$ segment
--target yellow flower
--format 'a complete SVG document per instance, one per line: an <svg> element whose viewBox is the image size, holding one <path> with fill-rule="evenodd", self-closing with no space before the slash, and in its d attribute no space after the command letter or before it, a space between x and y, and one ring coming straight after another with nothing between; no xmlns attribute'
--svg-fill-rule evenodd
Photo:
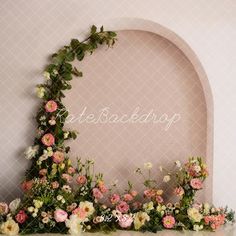
<svg viewBox="0 0 236 236"><path fill-rule="evenodd" d="M90 216L94 213L95 210L93 206L93 203L88 201L83 201L85 202L80 202L79 207L80 208L84 210L86 213L88 218Z"/></svg>
<svg viewBox="0 0 236 236"><path fill-rule="evenodd" d="M134 226L135 230L139 230L146 222L147 221L151 220L150 219L149 215L145 212L137 212L136 214L135 212L134 219Z"/></svg>
<svg viewBox="0 0 236 236"><path fill-rule="evenodd" d="M41 208L43 204L43 202L39 200L33 200L35 208Z"/></svg>
<svg viewBox="0 0 236 236"><path fill-rule="evenodd" d="M43 98L45 94L46 90L42 87L37 87L36 89L36 93L39 98Z"/></svg>
<svg viewBox="0 0 236 236"><path fill-rule="evenodd" d="M8 235L17 235L19 232L19 225L12 219L8 219L6 222L1 225L1 233Z"/></svg>
<svg viewBox="0 0 236 236"><path fill-rule="evenodd" d="M147 212L149 212L154 209L153 202L152 201L148 203L146 203L143 205L143 209Z"/></svg>
<svg viewBox="0 0 236 236"><path fill-rule="evenodd" d="M199 213L199 211L195 208L190 208L189 207L188 212L189 219L193 221L194 222L199 222L201 221L203 217L201 213Z"/></svg>

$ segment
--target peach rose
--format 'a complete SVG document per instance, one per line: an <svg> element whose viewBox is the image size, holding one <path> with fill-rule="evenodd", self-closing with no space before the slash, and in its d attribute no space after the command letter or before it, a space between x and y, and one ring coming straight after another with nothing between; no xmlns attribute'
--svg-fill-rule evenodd
<svg viewBox="0 0 236 236"><path fill-rule="evenodd" d="M34 181L32 180L28 181L24 181L21 185L22 190L25 192L30 190L33 186Z"/></svg>
<svg viewBox="0 0 236 236"><path fill-rule="evenodd" d="M202 189L203 185L201 180L197 178L195 178L191 180L190 183L190 184L192 188L197 190Z"/></svg>
<svg viewBox="0 0 236 236"><path fill-rule="evenodd" d="M64 174L66 173L62 174L62 178L68 182L69 183L71 183L73 179L72 176L71 176L68 174Z"/></svg>
<svg viewBox="0 0 236 236"><path fill-rule="evenodd" d="M55 140L54 136L50 133L48 133L44 135L41 140L44 145L49 147L50 146L54 145L55 141Z"/></svg>
<svg viewBox="0 0 236 236"><path fill-rule="evenodd" d="M45 110L50 113L51 113L57 110L58 107L56 102L52 100L51 100L47 102L45 106Z"/></svg>
<svg viewBox="0 0 236 236"><path fill-rule="evenodd" d="M59 188L59 183L56 181L55 181L51 183L52 188L55 189Z"/></svg>
<svg viewBox="0 0 236 236"><path fill-rule="evenodd" d="M127 193L126 195L125 193L123 197L124 201L128 202L133 200L133 196L132 195Z"/></svg>
<svg viewBox="0 0 236 236"><path fill-rule="evenodd" d="M54 162L58 164L64 161L64 153L59 151L55 151L57 152L54 152L52 157L53 161Z"/></svg>
<svg viewBox="0 0 236 236"><path fill-rule="evenodd" d="M0 215L6 215L8 213L9 209L7 204L3 202L0 202Z"/></svg>
<svg viewBox="0 0 236 236"><path fill-rule="evenodd" d="M184 193L184 189L180 186L181 187L176 187L174 190L174 194L178 196L182 196Z"/></svg>
<svg viewBox="0 0 236 236"><path fill-rule="evenodd" d="M76 180L77 183L83 185L87 182L87 180L86 176L82 175L79 175Z"/></svg>
<svg viewBox="0 0 236 236"><path fill-rule="evenodd" d="M69 173L67 174L74 174L75 172L75 168L71 167L69 167L67 172Z"/></svg>

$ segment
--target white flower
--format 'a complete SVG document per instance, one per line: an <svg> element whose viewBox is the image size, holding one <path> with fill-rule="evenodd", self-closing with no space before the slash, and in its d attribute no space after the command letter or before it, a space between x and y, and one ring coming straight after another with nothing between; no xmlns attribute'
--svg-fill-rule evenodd
<svg viewBox="0 0 236 236"><path fill-rule="evenodd" d="M69 228L69 233L72 235L80 235L82 231L83 228L82 227L81 222L78 216L79 215L72 214L70 217L70 219L67 219L65 223L67 228Z"/></svg>
<svg viewBox="0 0 236 236"><path fill-rule="evenodd" d="M147 203L146 202L143 206L143 209L148 213L152 210L154 209L154 205L152 201Z"/></svg>
<svg viewBox="0 0 236 236"><path fill-rule="evenodd" d="M135 230L139 230L146 222L147 221L151 220L150 219L149 215L145 212L140 212L142 211L135 213L134 216L134 226Z"/></svg>
<svg viewBox="0 0 236 236"><path fill-rule="evenodd" d="M50 119L48 123L52 126L54 126L56 124L56 120L55 119L51 119L51 121Z"/></svg>
<svg viewBox="0 0 236 236"><path fill-rule="evenodd" d="M58 74L58 71L55 69L53 69L53 74L56 75Z"/></svg>
<svg viewBox="0 0 236 236"><path fill-rule="evenodd" d="M21 199L17 198L16 199L12 201L9 205L10 212L14 213L19 207L21 202Z"/></svg>
<svg viewBox="0 0 236 236"><path fill-rule="evenodd" d="M210 205L207 203L205 203L204 206L204 214L207 214L205 215L209 214L210 210Z"/></svg>
<svg viewBox="0 0 236 236"><path fill-rule="evenodd" d="M63 196L59 195L57 197L58 202L59 200L60 202L63 198Z"/></svg>
<svg viewBox="0 0 236 236"><path fill-rule="evenodd" d="M18 235L19 231L19 226L14 220L10 218L11 219L9 219L1 225L1 233L5 234L6 235Z"/></svg>
<svg viewBox="0 0 236 236"><path fill-rule="evenodd" d="M146 162L148 163L144 163L144 169L150 170L150 168L151 170L153 166L151 162Z"/></svg>
<svg viewBox="0 0 236 236"><path fill-rule="evenodd" d="M50 80L50 73L46 71L43 73L43 75L46 80Z"/></svg>
<svg viewBox="0 0 236 236"><path fill-rule="evenodd" d="M88 201L83 201L85 202L80 202L79 207L79 208L83 209L86 213L88 215L86 215L87 217L91 216L94 212L95 210L93 206L93 203Z"/></svg>
<svg viewBox="0 0 236 236"><path fill-rule="evenodd" d="M165 182L166 183L170 181L171 177L170 179L170 175L166 175L165 177L164 175L163 182Z"/></svg>
<svg viewBox="0 0 236 236"><path fill-rule="evenodd" d="M69 135L69 132L67 131L68 132L64 132L64 139L67 139Z"/></svg>
<svg viewBox="0 0 236 236"><path fill-rule="evenodd" d="M62 188L65 192L70 193L71 191L71 187L68 185L64 185Z"/></svg>
<svg viewBox="0 0 236 236"><path fill-rule="evenodd" d="M43 218L42 221L45 225L46 224L49 222L49 216L48 218L47 216Z"/></svg>
<svg viewBox="0 0 236 236"><path fill-rule="evenodd" d="M181 167L181 163L178 159L176 162L175 160L175 164L179 169Z"/></svg>
<svg viewBox="0 0 236 236"><path fill-rule="evenodd" d="M43 98L45 94L46 90L42 87L37 87L36 89L36 93L39 98Z"/></svg>
<svg viewBox="0 0 236 236"><path fill-rule="evenodd" d="M34 212L34 208L35 209L32 205L30 208L29 206L27 210L31 213Z"/></svg>
<svg viewBox="0 0 236 236"><path fill-rule="evenodd" d="M41 162L48 159L49 156L46 154L42 154L44 155L40 156L38 161Z"/></svg>
<svg viewBox="0 0 236 236"><path fill-rule="evenodd" d="M29 160L33 158L38 153L39 147L38 145L34 145L36 146L31 146L26 149L24 153L25 154L25 158Z"/></svg>
<svg viewBox="0 0 236 236"><path fill-rule="evenodd" d="M199 231L203 229L203 225L194 225L193 228L194 231Z"/></svg>
<svg viewBox="0 0 236 236"><path fill-rule="evenodd" d="M35 219L37 217L37 213L34 212L32 215Z"/></svg>
<svg viewBox="0 0 236 236"><path fill-rule="evenodd" d="M199 213L198 209L194 208L189 208L187 212L188 214L189 219L193 221L194 222L199 222L201 221L203 217L201 213Z"/></svg>
<svg viewBox="0 0 236 236"><path fill-rule="evenodd" d="M163 170L163 167L161 166L160 165L159 169L162 173Z"/></svg>
<svg viewBox="0 0 236 236"><path fill-rule="evenodd" d="M195 165L194 168L194 169L197 173L201 171L201 167L199 165Z"/></svg>

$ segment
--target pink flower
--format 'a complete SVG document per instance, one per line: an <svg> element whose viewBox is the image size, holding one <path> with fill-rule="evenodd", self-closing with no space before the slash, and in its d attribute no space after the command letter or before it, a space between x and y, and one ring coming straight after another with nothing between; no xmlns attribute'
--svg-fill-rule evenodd
<svg viewBox="0 0 236 236"><path fill-rule="evenodd" d="M184 193L184 189L180 186L181 187L176 187L174 190L174 194L178 196L182 196Z"/></svg>
<svg viewBox="0 0 236 236"><path fill-rule="evenodd" d="M136 210L137 210L141 208L142 207L142 203L137 201L138 202L134 202L132 205L135 211Z"/></svg>
<svg viewBox="0 0 236 236"><path fill-rule="evenodd" d="M196 178L195 178L191 180L190 183L190 184L192 188L197 190L202 189L202 181L200 179Z"/></svg>
<svg viewBox="0 0 236 236"><path fill-rule="evenodd" d="M100 181L98 184L98 186L100 190L102 193L106 193L108 190L104 183L105 182Z"/></svg>
<svg viewBox="0 0 236 236"><path fill-rule="evenodd" d="M55 189L59 188L59 183L56 181L55 181L51 183L52 188Z"/></svg>
<svg viewBox="0 0 236 236"><path fill-rule="evenodd" d="M159 203L163 203L164 200L163 199L161 196L156 196L156 202Z"/></svg>
<svg viewBox="0 0 236 236"><path fill-rule="evenodd" d="M45 110L50 113L56 111L58 107L56 102L52 100L51 100L47 102L45 106Z"/></svg>
<svg viewBox="0 0 236 236"><path fill-rule="evenodd" d="M153 189L148 189L144 191L144 197L151 198L155 196L156 195L156 191Z"/></svg>
<svg viewBox="0 0 236 236"><path fill-rule="evenodd" d="M125 214L121 215L118 219L119 221L118 223L121 228L126 228L130 227L133 222L133 217L127 214Z"/></svg>
<svg viewBox="0 0 236 236"><path fill-rule="evenodd" d="M28 215L26 214L24 210L20 210L16 216L15 217L16 221L21 224L22 224L28 219Z"/></svg>
<svg viewBox="0 0 236 236"><path fill-rule="evenodd" d="M54 218L56 222L65 222L68 216L67 212L61 209L56 209L58 210L54 211Z"/></svg>
<svg viewBox="0 0 236 236"><path fill-rule="evenodd" d="M133 200L133 196L130 194L124 194L123 199L124 197L124 201L128 202Z"/></svg>
<svg viewBox="0 0 236 236"><path fill-rule="evenodd" d="M6 215L8 213L9 209L7 204L3 202L0 202L0 215Z"/></svg>
<svg viewBox="0 0 236 236"><path fill-rule="evenodd" d="M133 190L129 193L134 197L136 197L138 193L137 191Z"/></svg>
<svg viewBox="0 0 236 236"><path fill-rule="evenodd" d="M69 167L68 170L68 174L74 174L75 173L75 169L73 167Z"/></svg>
<svg viewBox="0 0 236 236"><path fill-rule="evenodd" d="M167 215L169 216L165 216L162 220L162 222L165 228L170 229L174 227L175 223L175 218L173 216Z"/></svg>
<svg viewBox="0 0 236 236"><path fill-rule="evenodd" d="M129 205L124 201L122 201L116 206L116 210L120 211L122 213L127 213L129 209Z"/></svg>
<svg viewBox="0 0 236 236"><path fill-rule="evenodd" d="M54 145L55 141L55 140L54 136L50 133L48 133L44 135L41 140L44 145L49 147L50 146Z"/></svg>
<svg viewBox="0 0 236 236"><path fill-rule="evenodd" d="M77 177L76 182L79 184L84 185L87 181L87 180L86 176L82 175L81 175Z"/></svg>
<svg viewBox="0 0 236 236"><path fill-rule="evenodd" d="M73 179L72 176L71 176L68 174L64 174L66 173L62 174L62 178L68 182L69 183L71 183Z"/></svg>
<svg viewBox="0 0 236 236"><path fill-rule="evenodd" d="M53 153L53 158L52 156L53 162L54 162L58 164L64 161L64 153L59 151L57 151Z"/></svg>
<svg viewBox="0 0 236 236"><path fill-rule="evenodd" d="M94 197L97 199L99 199L103 198L103 195L101 191L97 188L93 188L92 192Z"/></svg>
<svg viewBox="0 0 236 236"><path fill-rule="evenodd" d="M33 182L34 184L33 180L29 180L31 181L24 181L21 185L22 190L25 192L29 191L29 189L30 191L33 186Z"/></svg>
<svg viewBox="0 0 236 236"><path fill-rule="evenodd" d="M110 198L110 202L113 204L117 204L120 200L120 196L117 194L113 194Z"/></svg>
<svg viewBox="0 0 236 236"><path fill-rule="evenodd" d="M47 169L42 169L39 171L39 175L44 176L47 174Z"/></svg>
<svg viewBox="0 0 236 236"><path fill-rule="evenodd" d="M75 209L72 211L72 214L77 215L81 221L84 221L87 216L87 211L86 213L85 209L79 207Z"/></svg>
<svg viewBox="0 0 236 236"><path fill-rule="evenodd" d="M217 229L221 226L224 225L225 221L225 215L223 214L219 215L214 215L206 216L205 215L204 220L207 225L211 225L209 226L213 229L211 230L215 230Z"/></svg>

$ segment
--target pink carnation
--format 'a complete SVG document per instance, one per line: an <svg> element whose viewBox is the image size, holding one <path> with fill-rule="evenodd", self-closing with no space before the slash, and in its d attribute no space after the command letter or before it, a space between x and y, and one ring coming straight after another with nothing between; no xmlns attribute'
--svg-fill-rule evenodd
<svg viewBox="0 0 236 236"><path fill-rule="evenodd" d="M103 198L103 195L101 191L97 188L93 188L92 192L94 197L97 199L99 199Z"/></svg>
<svg viewBox="0 0 236 236"><path fill-rule="evenodd" d="M116 206L116 210L120 211L122 213L127 213L129 209L129 205L124 201L122 201Z"/></svg>
<svg viewBox="0 0 236 236"><path fill-rule="evenodd" d="M6 215L8 213L9 209L7 204L3 202L0 202L0 217L2 215Z"/></svg>
<svg viewBox="0 0 236 236"><path fill-rule="evenodd" d="M54 218L56 222L65 222L66 221L68 216L67 212L61 209L57 209L54 213Z"/></svg>
<svg viewBox="0 0 236 236"><path fill-rule="evenodd" d="M162 222L165 228L170 229L174 227L175 223L175 218L173 216L167 215L169 216L165 216L162 220Z"/></svg>
<svg viewBox="0 0 236 236"><path fill-rule="evenodd" d="M130 194L124 194L123 199L124 197L124 201L128 202L133 200L133 196Z"/></svg>
<svg viewBox="0 0 236 236"><path fill-rule="evenodd" d="M85 184L87 180L86 176L82 175L81 175L77 177L76 182L79 184L84 185Z"/></svg>
<svg viewBox="0 0 236 236"><path fill-rule="evenodd" d="M196 178L195 178L191 180L190 183L190 184L192 188L197 190L202 189L202 181L200 179Z"/></svg>
<svg viewBox="0 0 236 236"><path fill-rule="evenodd" d="M126 228L130 227L133 222L133 217L127 214L125 214L121 215L118 219L119 221L118 223L121 228Z"/></svg>
<svg viewBox="0 0 236 236"><path fill-rule="evenodd" d="M110 202L113 204L117 204L120 200L120 196L117 194L113 194L110 198Z"/></svg>
<svg viewBox="0 0 236 236"><path fill-rule="evenodd" d="M181 187L176 187L174 190L174 194L178 196L182 196L184 193L184 189L180 186Z"/></svg>
<svg viewBox="0 0 236 236"><path fill-rule="evenodd" d="M58 164L64 161L64 153L59 151L57 151L53 153L53 158L52 156L53 162L54 162Z"/></svg>
<svg viewBox="0 0 236 236"><path fill-rule="evenodd" d="M26 214L24 210L20 210L16 216L15 217L16 221L21 224L22 224L28 219L28 215Z"/></svg>
<svg viewBox="0 0 236 236"><path fill-rule="evenodd" d="M51 100L47 102L45 106L45 110L50 113L56 111L58 107L56 102L52 100Z"/></svg>
<svg viewBox="0 0 236 236"><path fill-rule="evenodd" d="M50 133L48 133L44 135L41 140L44 145L49 147L50 146L54 145L55 141L55 140L54 136Z"/></svg>

